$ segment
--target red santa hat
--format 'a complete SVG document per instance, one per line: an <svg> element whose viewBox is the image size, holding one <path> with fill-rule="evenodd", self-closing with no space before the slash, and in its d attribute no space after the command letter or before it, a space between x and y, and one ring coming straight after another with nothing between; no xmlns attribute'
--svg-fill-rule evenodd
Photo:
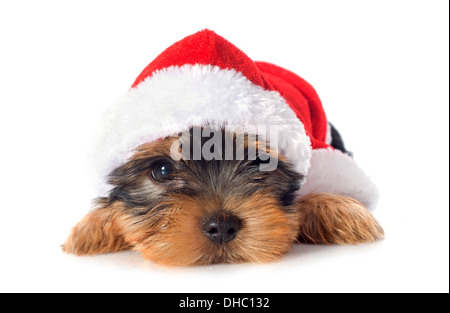
<svg viewBox="0 0 450 313"><path fill-rule="evenodd" d="M148 65L137 78L128 93L107 112L97 139L95 160L103 183L107 181L106 176L112 169L125 163L135 148L144 143L180 133L194 126L202 126L205 121L217 125L227 125L244 132L250 126L267 125L278 127L278 149L294 166L297 171L305 176L306 180L300 191L299 196L314 192L329 192L351 196L372 207L376 199L376 189L369 179L349 156L329 146L328 123L320 100L312 86L294 73L272 64L252 61L248 56L224 38L209 30L204 30L185 38L169 47Z"/></svg>

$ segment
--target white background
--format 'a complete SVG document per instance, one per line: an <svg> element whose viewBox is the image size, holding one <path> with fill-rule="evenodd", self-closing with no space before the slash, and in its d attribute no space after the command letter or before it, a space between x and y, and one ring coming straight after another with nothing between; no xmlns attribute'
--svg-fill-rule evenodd
<svg viewBox="0 0 450 313"><path fill-rule="evenodd" d="M0 291L67 292L132 292L449 292L449 34L449 1L229 1L110 1L0 1L0 193ZM92 257L79 257L63 254L59 247L72 227L89 209L91 200L95 195L86 164L87 148L94 128L105 108L125 93L142 69L155 57L173 42L206 27L225 37L254 59L268 61L295 71L313 85L321 97L330 121L337 126L359 163L379 186L382 197L375 215L386 231L386 239L377 243L357 246L297 246L277 263L261 265L250 264L171 268L158 266L130 252Z"/></svg>

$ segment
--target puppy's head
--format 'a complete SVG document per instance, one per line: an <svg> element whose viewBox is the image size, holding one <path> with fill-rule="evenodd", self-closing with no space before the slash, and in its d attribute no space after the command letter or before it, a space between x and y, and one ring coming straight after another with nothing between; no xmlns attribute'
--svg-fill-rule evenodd
<svg viewBox="0 0 450 313"><path fill-rule="evenodd" d="M128 248L140 251L144 257L163 264L180 265L221 263L264 262L274 260L290 248L298 233L300 219L294 205L295 195L300 186L302 178L283 157L265 146L261 149L262 142L245 139L239 143L236 134L221 130L222 144L230 137L234 153L225 152L225 144L209 146L207 137L200 136L196 142L195 129L191 129L187 136L188 149L183 149L183 157L174 159L173 150L181 152L181 146L175 145L181 137L170 137L140 146L126 164L119 167L111 173L109 182L114 186L108 197L99 199L99 208L77 225L64 246L66 251L84 254L115 251ZM204 153L196 155L195 145L205 151L211 152L214 157L205 157ZM277 165L271 170L263 170L269 159ZM243 154L237 155L240 147Z"/></svg>

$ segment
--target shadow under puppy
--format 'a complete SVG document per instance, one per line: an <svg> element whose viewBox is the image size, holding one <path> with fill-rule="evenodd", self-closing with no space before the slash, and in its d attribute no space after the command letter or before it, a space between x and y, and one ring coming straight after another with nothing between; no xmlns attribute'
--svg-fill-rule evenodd
<svg viewBox="0 0 450 313"><path fill-rule="evenodd" d="M175 43L152 62L140 75L125 98L108 113L98 144L100 175L107 184L107 194L97 199L97 206L75 226L63 246L64 251L80 255L114 252L129 249L137 250L145 257L161 264L178 265L274 261L289 250L295 241L330 244L352 244L375 240L383 236L383 231L366 207L374 206L377 194L374 185L349 156L336 129L327 122L319 99L312 87L295 74L271 64L251 61L245 54L223 38L208 30L204 30ZM205 136L195 137L196 130L203 131L208 125L207 120L231 127L221 128L222 143L232 137L233 151L231 159L223 145L212 149L215 158L207 158L202 154L195 156L195 141L200 142L200 150L204 151L210 137ZM272 149L268 139L249 140L248 133L243 141L238 141L238 134L249 125L276 125L280 136L276 149ZM173 145L187 133L189 144L188 157L173 158ZM262 170L268 160L277 160L273 170ZM238 147L242 149L244 155L237 157ZM192 117L202 116L200 122Z"/></svg>

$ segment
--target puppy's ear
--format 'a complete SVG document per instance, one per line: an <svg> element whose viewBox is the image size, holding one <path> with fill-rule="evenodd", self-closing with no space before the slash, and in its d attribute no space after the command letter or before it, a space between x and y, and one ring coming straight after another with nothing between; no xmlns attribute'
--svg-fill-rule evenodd
<svg viewBox="0 0 450 313"><path fill-rule="evenodd" d="M79 255L89 255L102 253L115 252L130 248L129 244L125 242L122 231L123 217L120 208L114 204L107 206L101 206L94 211L86 215L78 224L74 226L69 236L66 241L62 246L63 251Z"/></svg>
<svg viewBox="0 0 450 313"><path fill-rule="evenodd" d="M298 238L300 242L308 242L324 244L354 244L369 241L374 241L385 236L383 230L368 210L361 203L354 199L349 197L324 193L318 193L309 195L299 200L298 204L301 217L300 231Z"/></svg>

